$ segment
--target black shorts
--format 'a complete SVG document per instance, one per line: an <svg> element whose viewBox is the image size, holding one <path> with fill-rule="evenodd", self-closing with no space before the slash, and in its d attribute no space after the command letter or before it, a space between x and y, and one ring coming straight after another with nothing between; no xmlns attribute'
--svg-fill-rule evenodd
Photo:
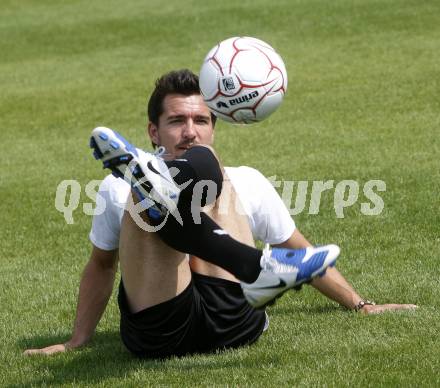
<svg viewBox="0 0 440 388"><path fill-rule="evenodd" d="M173 355L178 356L194 353L205 353L221 349L237 347L252 343L257 340L265 328L266 318L264 310L257 310L248 304L238 283L193 273L192 281L184 291L174 298L136 313L130 313L122 281L119 288L118 302L121 315L120 328L122 341L131 352L140 357L155 358L165 358Z"/></svg>

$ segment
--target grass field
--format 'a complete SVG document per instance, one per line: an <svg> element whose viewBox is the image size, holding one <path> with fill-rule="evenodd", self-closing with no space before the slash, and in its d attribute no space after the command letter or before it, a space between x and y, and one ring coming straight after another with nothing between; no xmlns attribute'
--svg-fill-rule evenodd
<svg viewBox="0 0 440 388"><path fill-rule="evenodd" d="M440 5L439 1L257 0L211 2L203 1L104 1L2 0L0 10L0 134L1 138L0 209L0 310L0 385L12 387L24 385L91 386L196 386L440 386L439 302L440 214L439 182L440 124ZM203 56L218 40L237 35L256 36L271 43L285 60L289 75L289 90L281 109L264 123L242 128L219 123L215 145L226 165L251 165L269 176L295 181L356 180L361 186L371 178L386 181L386 192L380 193L386 206L380 216L364 216L360 210L361 199L345 212L345 218L337 218L333 206L333 190L323 194L319 215L310 215L305 211L294 217L298 226L314 243L335 242L343 248L339 268L363 296L382 302L418 303L419 311L367 317L344 310L307 287L300 293L290 293L269 310L271 328L254 346L218 354L159 361L137 361L125 351L119 339L117 303L113 297L90 345L84 349L52 357L22 357L22 350L68 340L71 332L80 275L91 248L87 237L92 218L82 213L85 183L105 176L88 149L88 132L98 124L118 129L135 142L149 147L145 137L145 104L154 80L165 71L186 66L198 72ZM54 206L56 187L63 179L77 179L83 189L79 208L73 214L74 224L68 225Z"/></svg>

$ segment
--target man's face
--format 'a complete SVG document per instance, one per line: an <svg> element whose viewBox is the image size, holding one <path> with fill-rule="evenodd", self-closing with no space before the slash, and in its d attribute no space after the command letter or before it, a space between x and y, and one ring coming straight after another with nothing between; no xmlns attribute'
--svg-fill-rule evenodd
<svg viewBox="0 0 440 388"><path fill-rule="evenodd" d="M159 122L158 126L150 122L148 126L149 135L152 141L157 145L165 147L168 158L172 159L180 156L189 148L193 145L199 144L212 145L214 137L214 130L210 112L203 100L201 96L197 94L188 96L177 94L171 94L166 96L163 102L163 112L159 118Z"/></svg>

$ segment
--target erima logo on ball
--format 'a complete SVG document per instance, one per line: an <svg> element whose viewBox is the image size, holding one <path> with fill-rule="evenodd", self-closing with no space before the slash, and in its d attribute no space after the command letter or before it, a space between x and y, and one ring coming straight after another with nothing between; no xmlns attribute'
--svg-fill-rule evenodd
<svg viewBox="0 0 440 388"><path fill-rule="evenodd" d="M222 82L225 90L234 90L235 88L235 86L234 81L232 77L226 77L222 79Z"/></svg>
<svg viewBox="0 0 440 388"><path fill-rule="evenodd" d="M243 96L237 98L229 99L229 102L231 106L247 102L259 96L259 94L257 90L255 90L255 91Z"/></svg>

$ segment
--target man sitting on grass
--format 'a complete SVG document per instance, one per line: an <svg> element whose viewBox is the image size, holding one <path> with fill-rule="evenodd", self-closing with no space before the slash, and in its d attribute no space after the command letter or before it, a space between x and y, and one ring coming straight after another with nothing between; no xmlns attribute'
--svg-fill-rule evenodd
<svg viewBox="0 0 440 388"><path fill-rule="evenodd" d="M105 309L112 291L118 262L121 270L118 300L121 317L121 337L127 348L137 356L157 358L203 352L248 344L256 341L269 324L263 308L288 290L309 283L325 295L346 307L367 314L393 310L414 308L414 305L376 305L362 299L334 267L339 251L335 245L314 248L296 227L281 199L268 181L257 171L249 167L221 168L213 148L215 118L204 103L199 90L197 76L186 69L166 74L158 80L148 104L148 133L153 144L165 150L160 157L139 150L109 128L96 128L92 133L91 145L96 155L113 174L106 177L100 186L100 194L106 201L105 212L94 217L90 236L93 246L91 256L82 276L73 335L67 343L27 350L26 354L51 354L82 346L90 340ZM261 251L254 247L254 238L270 244L272 248ZM237 202L245 212L237 210ZM143 210L137 215L134 208Z"/></svg>

